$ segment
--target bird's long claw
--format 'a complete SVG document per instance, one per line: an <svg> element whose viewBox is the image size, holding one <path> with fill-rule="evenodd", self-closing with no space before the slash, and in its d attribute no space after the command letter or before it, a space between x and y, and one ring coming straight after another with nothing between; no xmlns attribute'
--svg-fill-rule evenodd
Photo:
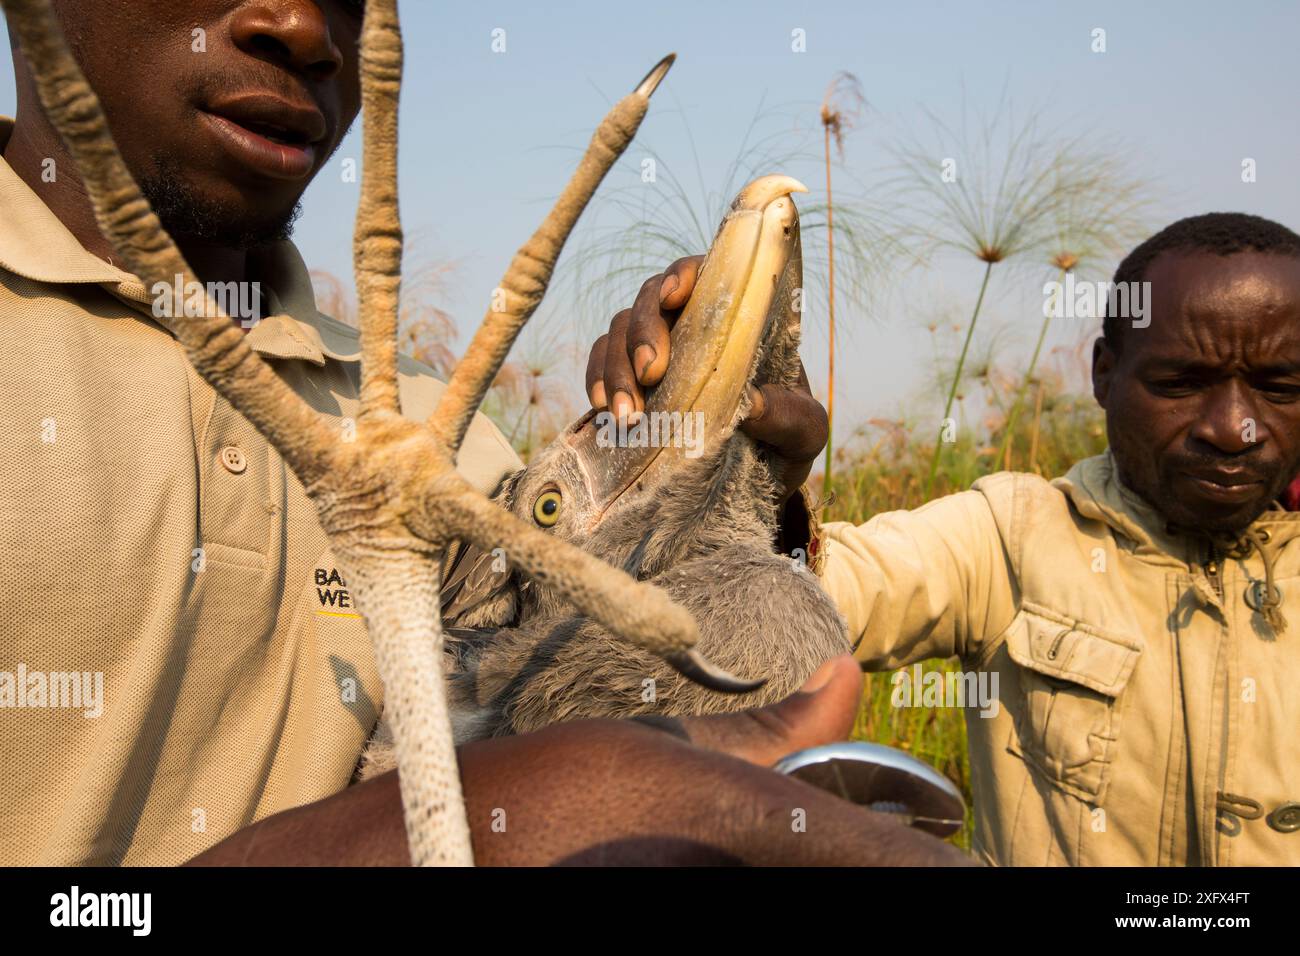
<svg viewBox="0 0 1300 956"><path fill-rule="evenodd" d="M676 53L670 53L658 62L637 85L634 89L634 93L648 98L652 95L675 61Z"/></svg>
<svg viewBox="0 0 1300 956"><path fill-rule="evenodd" d="M746 680L739 678L716 666L695 649L691 648L685 651L664 656L664 660L679 673L695 683L712 690L723 693L739 694L753 691L763 686L766 682L766 677L755 680Z"/></svg>

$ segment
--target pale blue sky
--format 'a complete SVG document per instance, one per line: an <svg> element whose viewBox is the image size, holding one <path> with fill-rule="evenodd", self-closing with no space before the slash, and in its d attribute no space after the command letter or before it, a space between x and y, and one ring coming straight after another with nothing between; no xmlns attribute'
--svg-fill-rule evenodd
<svg viewBox="0 0 1300 956"><path fill-rule="evenodd" d="M1219 209L1255 212L1300 229L1300 156L1295 43L1300 34L1300 3L1119 2L847 3L702 2L661 4L480 2L457 4L402 0L407 56L402 116L401 193L404 224L422 260L456 259L444 298L467 342L509 257L539 221L608 104L626 92L661 55L675 50L679 60L655 99L641 135L668 162L687 168L695 161L684 130L689 126L705 183L720 183L761 100L800 107L810 123L832 74L845 69L859 76L875 114L849 137L847 169L871 191L881 179L883 131L916 124L924 107L956 123L964 95L968 105L991 108L1003 93L1019 108L1040 107L1065 133L1089 133L1129 148L1135 172L1159 189L1154 228L1185 215ZM928 374L929 345L923 325L935 308L968 311L980 280L977 266L957 260L914 276L894 290L881 317L841 314L839 434L868 416L904 413ZM356 188L327 167L309 191L296 237L310 265L350 277L350 237ZM1043 274L1028 271L994 285L992 319L1008 329L1003 345L1028 350L1039 323ZM577 314L569 301L551 301L541 317L549 331L574 343L589 341L599 317ZM824 386L824 316L808 313L805 361L816 389ZM14 95L5 45L0 70L0 111L11 113ZM816 165L782 170L803 178L819 201L824 183ZM1241 183L1242 157L1257 160L1258 182ZM1090 52L1091 30L1107 30L1107 53ZM359 126L336 157L359 156ZM1063 322L1054 342L1075 341L1082 329ZM491 52L493 29L506 30L507 53ZM807 53L790 51L794 28L806 31ZM636 182L635 166L613 173L612 184ZM784 110L763 128L770 133L794 114ZM580 372L574 371L573 395L581 395Z"/></svg>

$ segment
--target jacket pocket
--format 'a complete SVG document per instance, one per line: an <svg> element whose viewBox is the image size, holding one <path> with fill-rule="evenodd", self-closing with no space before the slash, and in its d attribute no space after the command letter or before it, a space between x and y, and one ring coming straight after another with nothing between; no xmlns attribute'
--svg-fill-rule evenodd
<svg viewBox="0 0 1300 956"><path fill-rule="evenodd" d="M1138 641L1070 618L1025 601L1018 622L1011 627L1005 640L1009 655L1016 667L1020 690L1013 715L1014 721L1011 749L1059 789L1098 806L1104 799L1118 737L1120 697L1139 659L1142 647Z"/></svg>

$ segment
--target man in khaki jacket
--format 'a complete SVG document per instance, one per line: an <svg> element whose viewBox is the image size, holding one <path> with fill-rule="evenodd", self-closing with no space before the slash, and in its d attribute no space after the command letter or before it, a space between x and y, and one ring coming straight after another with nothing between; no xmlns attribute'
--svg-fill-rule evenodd
<svg viewBox="0 0 1300 956"><path fill-rule="evenodd" d="M408 860L395 772L347 786L383 700L365 631L303 489L263 437L191 370L179 346L156 319L161 294L115 266L67 151L42 114L25 60L14 50L17 119L0 127L0 603L0 864L171 864L194 858L231 863L396 863ZM336 416L342 439L358 404L357 334L317 312L305 266L286 237L301 193L340 142L359 108L358 39L363 5L343 0L56 0L55 7L128 165L200 279L240 289L249 342L314 409ZM808 863L952 860L951 848L760 767L800 747L843 737L851 724L861 679L841 658L762 720L738 716L687 722L691 745L645 724L588 720L511 739L466 745L458 753L476 860L490 863L747 861ZM458 459L462 474L485 493L519 463L496 429L480 417ZM442 388L427 370L407 360L401 382L404 412L425 419ZM804 807L813 832L795 834L787 823L791 805ZM201 28L206 46L198 56L190 44ZM493 826L505 809L510 827Z"/></svg>
<svg viewBox="0 0 1300 956"><path fill-rule="evenodd" d="M970 674L962 688L997 688L997 705L966 708L979 857L1000 864L1203 865L1300 864L1300 634L1300 514L1282 510L1275 501L1300 469L1300 237L1276 223L1245 215L1213 214L1179 221L1139 246L1120 264L1115 283L1150 282L1144 315L1109 314L1094 353L1094 394L1106 413L1110 450L1053 481L1026 474L1000 473L914 511L880 515L864 525L829 524L811 548L824 584L846 617L858 660L866 670L894 669L927 658L957 657ZM666 329L645 312L631 316L627 354L653 341L666 365ZM594 403L603 398L608 353L587 377ZM689 285L699 260L673 266Z"/></svg>

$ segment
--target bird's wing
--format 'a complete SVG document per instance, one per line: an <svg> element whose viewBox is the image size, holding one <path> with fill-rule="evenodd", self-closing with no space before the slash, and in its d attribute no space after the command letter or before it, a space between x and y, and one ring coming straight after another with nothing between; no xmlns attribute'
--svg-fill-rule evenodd
<svg viewBox="0 0 1300 956"><path fill-rule="evenodd" d="M446 625L462 627L503 626L513 622L516 609L515 591L517 580L500 557L468 543L456 542L449 551L444 562L441 602L442 618Z"/></svg>

